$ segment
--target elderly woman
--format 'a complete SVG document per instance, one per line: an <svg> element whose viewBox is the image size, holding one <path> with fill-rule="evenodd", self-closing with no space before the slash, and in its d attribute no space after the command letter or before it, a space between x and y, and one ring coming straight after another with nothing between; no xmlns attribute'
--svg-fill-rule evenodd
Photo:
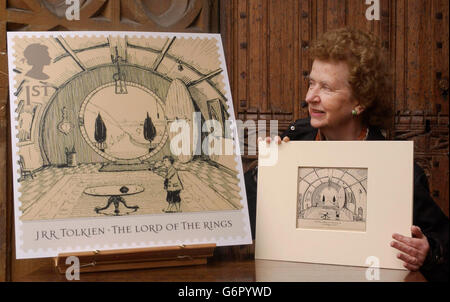
<svg viewBox="0 0 450 302"><path fill-rule="evenodd" d="M388 129L392 117L390 104L391 82L387 66L384 61L382 51L375 37L359 31L347 29L338 29L327 33L312 46L311 53L314 60L309 77L309 88L306 96L309 112L309 118L295 121L281 137L274 138L281 144L293 140L385 140L380 129ZM430 197L427 179L423 171L418 165L414 164L414 190L413 225L411 229L411 237L406 237L399 234L393 234L392 247L398 250L398 258L402 260L406 268L412 271L420 270L428 280L448 280L448 250L449 228L448 219ZM246 173L246 183L250 212L256 203L256 185L254 177L255 173ZM270 143L270 138L265 139ZM254 215L250 220L254 221Z"/></svg>

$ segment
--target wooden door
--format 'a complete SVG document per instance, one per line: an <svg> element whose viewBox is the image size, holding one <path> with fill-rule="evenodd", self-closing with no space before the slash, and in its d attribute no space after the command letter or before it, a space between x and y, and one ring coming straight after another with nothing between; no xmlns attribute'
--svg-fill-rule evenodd
<svg viewBox="0 0 450 302"><path fill-rule="evenodd" d="M0 184L0 281L11 280L22 280L28 273L44 267L51 271L51 259L15 260L14 247L12 174L11 173L11 152L9 130L8 81L6 43L6 31L66 31L85 30L108 31L116 30L129 31L200 32L218 32L218 0L171 0L167 1L153 0L87 0L71 1L80 3L79 21L72 5L67 5L65 0L0 0Z"/></svg>
<svg viewBox="0 0 450 302"><path fill-rule="evenodd" d="M430 189L434 198L448 216L448 190L449 112L448 97L449 61L448 34L449 2L445 0L380 0L379 20L367 20L366 11L371 7L362 0L232 0L220 2L221 31L223 38L235 111L238 119L267 120L278 119L279 132L283 132L292 120L307 117L307 108L301 106L307 92L307 83L305 76L309 74L311 63L308 52L311 41L328 30L346 26L373 32L381 39L394 74L395 88L392 105L395 109L394 127L388 134L388 138L413 140L415 144L415 159L425 170L430 182ZM253 166L256 156L244 155L244 167Z"/></svg>

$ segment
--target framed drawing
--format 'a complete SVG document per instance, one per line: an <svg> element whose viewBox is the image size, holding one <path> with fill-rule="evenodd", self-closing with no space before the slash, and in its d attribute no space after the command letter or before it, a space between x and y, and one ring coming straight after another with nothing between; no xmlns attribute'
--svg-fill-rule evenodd
<svg viewBox="0 0 450 302"><path fill-rule="evenodd" d="M299 167L298 175L298 185L297 224L297 228L349 230L362 231L366 231L367 191L367 168L328 168L306 167Z"/></svg>
<svg viewBox="0 0 450 302"><path fill-rule="evenodd" d="M251 244L251 238L242 166L234 121L234 113L221 38L216 34L149 33L129 32L8 32L8 39L12 138L17 258L50 257L59 253L126 248L208 243L220 245ZM221 152L223 143L229 144L230 153ZM211 119L218 120L203 127Z"/></svg>
<svg viewBox="0 0 450 302"><path fill-rule="evenodd" d="M390 246L393 232L409 236L412 223L413 179L413 142L384 141L318 142L295 141L280 145L277 151L277 160L271 165L260 165L258 172L258 191L256 237L256 259L265 259L359 266L368 266L367 259L379 259L379 266L385 268L404 269L402 262L396 258L397 251ZM272 146L268 146L263 142L259 144L260 154L266 154Z"/></svg>

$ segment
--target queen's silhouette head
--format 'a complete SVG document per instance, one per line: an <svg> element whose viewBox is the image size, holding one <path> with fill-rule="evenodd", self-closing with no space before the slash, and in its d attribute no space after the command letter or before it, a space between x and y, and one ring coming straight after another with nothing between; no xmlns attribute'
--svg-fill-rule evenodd
<svg viewBox="0 0 450 302"><path fill-rule="evenodd" d="M51 59L48 52L48 47L44 45L38 43L34 43L27 46L24 51L24 56L28 64L33 67L26 73L26 76L36 79L41 80L45 80L49 78L49 76L43 72L43 68L51 63Z"/></svg>

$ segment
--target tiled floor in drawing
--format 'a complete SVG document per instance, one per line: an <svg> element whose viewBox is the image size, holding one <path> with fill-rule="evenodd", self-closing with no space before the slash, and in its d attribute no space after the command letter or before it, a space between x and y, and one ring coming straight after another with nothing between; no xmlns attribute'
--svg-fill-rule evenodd
<svg viewBox="0 0 450 302"><path fill-rule="evenodd" d="M131 210L119 205L120 215L163 214L162 209L167 206L166 193L163 186L165 171L161 169L134 171L127 171L118 173L110 172L98 172L102 164L82 164L73 168L65 168L49 167L34 173L33 178L28 176L20 182L21 188L19 188L22 214L21 220L43 220L82 217L93 217L105 215L114 215L114 206L97 214L94 209L103 206L107 203L107 198L100 196L90 196L84 193L85 188L106 185L120 185L135 184L144 187L144 192L138 194L125 197L127 204L140 207L137 211ZM224 168L217 167L205 161L196 160L185 164L176 165L180 177L184 187L180 194L182 212L216 211L241 209L239 179Z"/></svg>

